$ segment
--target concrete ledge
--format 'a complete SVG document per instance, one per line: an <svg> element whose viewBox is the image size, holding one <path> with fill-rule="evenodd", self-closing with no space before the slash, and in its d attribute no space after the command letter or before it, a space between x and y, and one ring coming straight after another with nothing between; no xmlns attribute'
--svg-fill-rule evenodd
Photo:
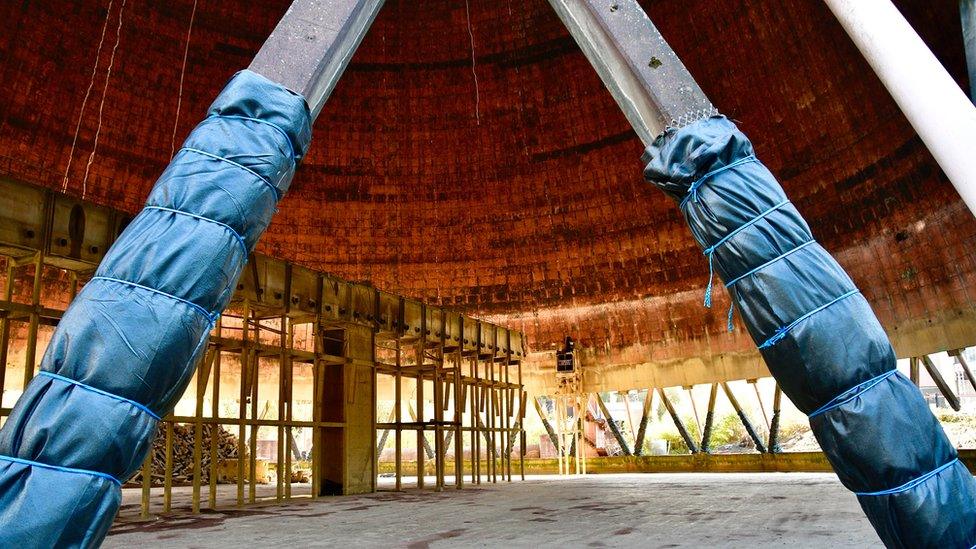
<svg viewBox="0 0 976 549"><path fill-rule="evenodd" d="M707 472L832 472L832 468L822 452L804 452L798 453L764 454L707 454L627 457L623 456L591 458L587 459L587 472L595 474L608 473L654 473ZM537 474L556 474L558 470L557 459L533 459L526 461L526 473Z"/></svg>
<svg viewBox="0 0 976 549"><path fill-rule="evenodd" d="M822 452L788 452L790 453L767 454L750 453L744 454L703 454L687 455L592 457L587 459L587 473L592 474L635 473L666 473L719 472L723 473L782 472L833 472L832 467ZM525 459L525 474L558 474L558 464L556 459L535 459ZM959 450L959 457L971 472L976 473L976 449ZM416 474L416 463L412 461L403 461L403 471L406 476ZM378 468L380 473L393 473L393 463L381 462ZM513 460L512 467L513 477L519 473L518 460ZM464 475L470 475L471 464L467 460L464 465ZM446 463L448 474L453 470L453 460ZM428 475L433 471L432 461L428 461Z"/></svg>

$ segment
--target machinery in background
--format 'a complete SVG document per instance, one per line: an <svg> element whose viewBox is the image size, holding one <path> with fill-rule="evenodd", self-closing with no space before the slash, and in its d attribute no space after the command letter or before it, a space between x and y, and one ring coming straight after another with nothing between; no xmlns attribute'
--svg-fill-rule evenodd
<svg viewBox="0 0 976 549"><path fill-rule="evenodd" d="M554 405L556 438L558 443L556 448L560 475L586 474L586 462L583 433L583 421L586 414L587 396L583 389L583 377L582 370L576 362L574 349L576 344L571 337L566 337L563 349L556 353L556 366L557 390L553 396Z"/></svg>

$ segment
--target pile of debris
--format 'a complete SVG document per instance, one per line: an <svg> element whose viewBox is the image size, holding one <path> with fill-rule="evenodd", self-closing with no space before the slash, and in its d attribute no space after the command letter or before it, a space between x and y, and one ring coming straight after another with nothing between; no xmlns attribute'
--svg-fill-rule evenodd
<svg viewBox="0 0 976 549"><path fill-rule="evenodd" d="M192 481L194 464L193 456L194 438L194 426L190 424L174 424L173 429L172 454L172 485L186 484ZM220 426L203 425L202 432L201 469L202 485L209 482L212 458L210 451L212 437L216 429L217 442L216 446L218 463L222 460L238 458L238 438ZM165 479L166 449L166 426L161 424L152 444L152 461L151 486L163 486ZM141 486L143 481L141 468L126 484L126 486Z"/></svg>

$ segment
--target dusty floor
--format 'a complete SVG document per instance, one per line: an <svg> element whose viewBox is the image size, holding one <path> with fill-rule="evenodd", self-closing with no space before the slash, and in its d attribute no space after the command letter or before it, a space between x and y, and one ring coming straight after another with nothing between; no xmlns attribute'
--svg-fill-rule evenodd
<svg viewBox="0 0 976 549"><path fill-rule="evenodd" d="M280 506L254 506L193 516L177 515L148 522L122 522L113 528L104 547L407 547L415 549L430 547L750 547L761 545L800 547L871 547L881 545L853 496L844 489L832 474L796 474L674 474L596 475L583 478L531 477L526 481L437 492L416 490L293 502Z"/></svg>

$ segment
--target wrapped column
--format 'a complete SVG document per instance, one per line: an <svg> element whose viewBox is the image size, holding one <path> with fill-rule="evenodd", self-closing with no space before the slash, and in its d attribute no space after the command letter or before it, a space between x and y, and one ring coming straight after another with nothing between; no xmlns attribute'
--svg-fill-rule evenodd
<svg viewBox="0 0 976 549"><path fill-rule="evenodd" d="M896 369L896 357L885 333L866 300L839 264L814 239L808 226L771 173L756 158L750 141L727 119L718 115L678 129L668 129L646 149L644 177L677 201L712 270L721 277L772 374L797 407L810 416L811 428L843 484L855 493L870 521L888 547L972 547L976 542L976 484L916 387Z"/></svg>
<svg viewBox="0 0 976 549"><path fill-rule="evenodd" d="M168 414L182 394L207 343L211 328L231 297L248 256L271 219L279 199L284 195L311 138L309 109L302 97L253 72L241 71L229 82L154 186L146 204L109 251L94 276L69 307L54 334L42 362L41 372L27 387L0 433L0 547L96 547L106 534L120 505L120 484L137 470L149 449L159 418Z"/></svg>

